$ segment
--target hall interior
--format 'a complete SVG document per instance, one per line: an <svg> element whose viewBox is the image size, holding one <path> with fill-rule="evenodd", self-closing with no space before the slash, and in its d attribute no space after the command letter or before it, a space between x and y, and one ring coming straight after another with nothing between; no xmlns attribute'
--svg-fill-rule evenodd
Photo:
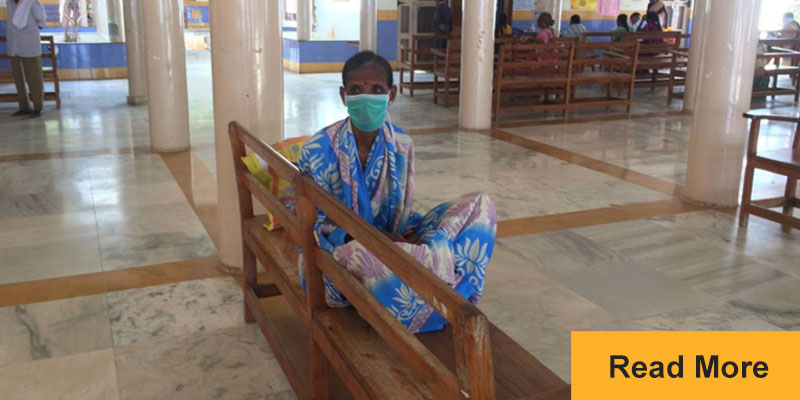
<svg viewBox="0 0 800 400"><path fill-rule="evenodd" d="M207 37L208 9L192 14L204 5L183 0L187 14L184 36L190 148L173 153L153 149L149 105L130 105L129 80L116 78L125 43L102 43L122 48L97 53L113 59L108 65L65 64L66 76L98 76L104 68L111 79L66 79L60 83L61 109L48 102L40 119L10 117L17 104L0 102L0 393L15 399L154 399L159 398L292 399L296 396L258 327L242 320L241 278L220 262L221 220L219 174L232 168L218 165L214 83L218 79L238 88L248 86L235 76L219 77ZM800 330L800 231L752 215L746 229L739 226L737 205L714 205L686 197L692 135L702 135L695 120L707 104L698 101L693 113L684 111L683 99L666 106L667 89L637 89L630 113L623 108L576 110L567 119L557 110L506 118L484 129L466 128L458 106L434 105L431 91L399 95L389 110L390 120L413 138L416 168L414 208L423 211L466 192L485 191L497 207L497 241L478 308L495 324L560 377L570 382L570 333L574 331L701 330L773 331ZM291 27L283 30L282 86L272 86L263 99L282 98L280 121L280 139L310 135L348 115L340 97L342 54L322 50L315 63L302 53L313 50L312 41L293 40ZM796 124L769 120L760 127L759 150L791 149ZM752 99L747 111L798 118L798 102L791 94ZM757 169L753 189L753 199L783 196L787 178ZM378 8L377 45L382 46L381 23L396 30L398 17L388 23L392 11ZM729 125L736 125L743 146L748 122L740 113L727 114ZM771 0L765 1L763 15L783 15ZM171 95L149 91L148 102ZM0 81L0 92L14 91L13 84ZM514 15L535 15L534 8L514 11ZM348 46L348 40L332 41L327 46ZM719 99L720 104L738 110L738 105ZM791 78L782 77L779 84L793 86ZM744 164L744 153L733 156ZM740 199L739 179L734 196Z"/></svg>

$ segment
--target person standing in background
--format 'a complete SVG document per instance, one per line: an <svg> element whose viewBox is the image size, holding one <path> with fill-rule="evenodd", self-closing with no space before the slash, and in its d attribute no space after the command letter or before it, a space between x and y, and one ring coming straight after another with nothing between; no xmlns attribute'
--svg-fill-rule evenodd
<svg viewBox="0 0 800 400"><path fill-rule="evenodd" d="M669 26L668 21L668 13L666 5L660 0L650 0L649 5L648 3L647 14L652 12L657 14L659 24L662 29Z"/></svg>
<svg viewBox="0 0 800 400"><path fill-rule="evenodd" d="M452 10L448 5L446 0L437 0L437 5L434 12L434 33L437 35L445 36L450 34L453 30L452 17ZM447 39L436 39L436 48L445 48L447 44Z"/></svg>
<svg viewBox="0 0 800 400"><path fill-rule="evenodd" d="M42 64L42 53L40 29L44 27L46 22L46 15L43 6L39 0L6 0L7 16L7 52L10 58L12 73L18 96L19 109L13 116L29 115L33 118L41 116L43 108L44 94ZM28 89L30 90L30 98L33 103L33 110L29 102Z"/></svg>

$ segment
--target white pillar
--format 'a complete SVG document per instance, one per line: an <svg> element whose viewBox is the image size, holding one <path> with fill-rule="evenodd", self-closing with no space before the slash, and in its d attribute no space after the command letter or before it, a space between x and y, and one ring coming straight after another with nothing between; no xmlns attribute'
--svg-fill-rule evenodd
<svg viewBox="0 0 800 400"><path fill-rule="evenodd" d="M125 42L125 32L122 0L107 0L106 8L107 14L107 28L109 40L115 43L120 43Z"/></svg>
<svg viewBox="0 0 800 400"><path fill-rule="evenodd" d="M361 0L360 25L360 43L359 48L361 51L368 50L375 52L377 51L377 0Z"/></svg>
<svg viewBox="0 0 800 400"><path fill-rule="evenodd" d="M307 41L311 39L311 32L313 20L312 13L313 5L311 0L297 0L296 20L297 26L297 39L300 41Z"/></svg>
<svg viewBox="0 0 800 400"><path fill-rule="evenodd" d="M97 30L98 35L106 39L109 39L108 22L109 22L108 15L107 4L106 0L102 0L98 1L92 1L93 8L92 9L92 14L93 22ZM86 14L81 14L85 17Z"/></svg>
<svg viewBox="0 0 800 400"><path fill-rule="evenodd" d="M133 105L139 105L146 104L147 100L147 87L144 29L142 17L142 0L124 0L123 5L125 24L127 66L127 70L129 93L127 100L128 104Z"/></svg>
<svg viewBox="0 0 800 400"><path fill-rule="evenodd" d="M738 205L739 191L746 138L747 121L741 115L750 108L758 35L758 26L761 0L706 0L706 11L703 22L704 30L702 37L693 39L692 46L700 45L703 53L699 55L701 68L696 90L696 108L694 113L690 143L686 185L684 195L691 201L717 207L729 207Z"/></svg>
<svg viewBox="0 0 800 400"><path fill-rule="evenodd" d="M242 257L240 217L233 162L228 132L228 123L237 120L251 132L268 143L280 141L283 137L283 80L281 22L279 2L259 0L216 0L210 2L212 49L212 70L218 191L219 234L218 253L223 264L230 267L242 267Z"/></svg>
<svg viewBox="0 0 800 400"><path fill-rule="evenodd" d="M180 26L180 14L176 0L147 0L147 4L143 6L143 14L146 62L147 87L149 95L148 104L151 145L154 151L165 152L184 151L190 147L185 52L183 32Z"/></svg>
<svg viewBox="0 0 800 400"><path fill-rule="evenodd" d="M487 0L464 1L463 5L462 32L461 75L459 101L459 124L463 129L472 130L482 130L491 128L491 116L494 44L495 2Z"/></svg>
<svg viewBox="0 0 800 400"><path fill-rule="evenodd" d="M697 99L697 86L700 75L703 50L704 43L701 39L704 33L704 20L707 12L708 0L696 0L693 7L691 37L690 41L689 56L683 105L684 111L690 113L694 112Z"/></svg>

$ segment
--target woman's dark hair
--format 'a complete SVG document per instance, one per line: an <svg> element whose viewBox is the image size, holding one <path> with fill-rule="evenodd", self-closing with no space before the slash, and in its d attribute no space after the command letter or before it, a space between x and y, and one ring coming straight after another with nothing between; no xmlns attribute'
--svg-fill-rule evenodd
<svg viewBox="0 0 800 400"><path fill-rule="evenodd" d="M630 29L628 22L628 18L626 14L619 14L617 18L617 26L619 27L623 27L627 30L631 30Z"/></svg>
<svg viewBox="0 0 800 400"><path fill-rule="evenodd" d="M342 70L342 84L346 87L346 78L348 73L363 66L370 64L374 64L376 68L379 68L383 70L387 78L387 85L390 89L393 85L393 72L390 63L383 57L370 50L364 50L354 55L347 60Z"/></svg>
<svg viewBox="0 0 800 400"><path fill-rule="evenodd" d="M635 12L631 14L630 18L633 19L635 17L636 17L640 19L641 19L641 14L639 12Z"/></svg>
<svg viewBox="0 0 800 400"><path fill-rule="evenodd" d="M787 18L794 19L794 14L791 12L786 12L783 16L783 18L789 19Z"/></svg>
<svg viewBox="0 0 800 400"><path fill-rule="evenodd" d="M581 22L581 17L578 15L573 15L572 17L571 15L570 22L572 24L580 24Z"/></svg>
<svg viewBox="0 0 800 400"><path fill-rule="evenodd" d="M652 12L647 12L646 17L646 21L651 22L659 22L659 18L658 13L650 11Z"/></svg>
<svg viewBox="0 0 800 400"><path fill-rule="evenodd" d="M537 24L546 25L546 27L552 27L555 23L552 16L549 12L544 12L539 15L539 16L537 20Z"/></svg>

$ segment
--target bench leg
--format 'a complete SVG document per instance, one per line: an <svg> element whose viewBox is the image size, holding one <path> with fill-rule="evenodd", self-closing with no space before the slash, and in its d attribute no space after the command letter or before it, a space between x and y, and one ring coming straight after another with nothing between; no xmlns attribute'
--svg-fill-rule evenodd
<svg viewBox="0 0 800 400"><path fill-rule="evenodd" d="M415 73L413 65L412 64L412 70L409 71L409 96L412 97L414 96Z"/></svg>
<svg viewBox="0 0 800 400"><path fill-rule="evenodd" d="M243 247L243 276L245 288L255 290L257 285L257 264L255 256L245 244ZM251 323L256 322L253 313L248 307L246 301L244 304L244 319L246 323Z"/></svg>
<svg viewBox="0 0 800 400"><path fill-rule="evenodd" d="M746 168L743 192L742 197L742 203L740 208L739 223L740 227L746 228L748 224L749 220L749 211L751 200L752 190L754 175L754 168L748 164Z"/></svg>
<svg viewBox="0 0 800 400"><path fill-rule="evenodd" d="M447 75L445 75L444 80L445 84L444 91L444 103L446 108L449 108L450 104L450 77Z"/></svg>
<svg viewBox="0 0 800 400"><path fill-rule="evenodd" d="M438 104L439 81L439 77L435 72L433 75L433 100L434 104Z"/></svg>
<svg viewBox="0 0 800 400"><path fill-rule="evenodd" d="M398 68L399 72L399 90L400 94L403 94L404 73L404 69L402 68Z"/></svg>
<svg viewBox="0 0 800 400"><path fill-rule="evenodd" d="M328 375L328 362L326 357L322 350L312 337L311 341L310 358L310 377L309 381L311 396L309 397L313 400L324 400L329 398L329 390L328 384L329 380Z"/></svg>
<svg viewBox="0 0 800 400"><path fill-rule="evenodd" d="M791 177L787 177L787 181L785 193L785 202L783 208L783 213L789 217L793 217L794 207L794 201L796 197L797 189L797 180ZM784 232L790 232L792 227L785 225L782 228Z"/></svg>

